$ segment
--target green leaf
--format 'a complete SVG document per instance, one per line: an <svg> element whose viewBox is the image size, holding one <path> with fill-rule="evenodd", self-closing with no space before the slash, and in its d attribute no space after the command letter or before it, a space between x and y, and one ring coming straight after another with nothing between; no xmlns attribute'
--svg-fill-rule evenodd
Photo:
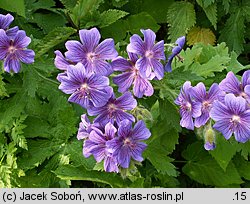
<svg viewBox="0 0 250 204"><path fill-rule="evenodd" d="M244 18L242 9L240 7L236 9L234 13L231 14L224 27L220 32L221 34L218 40L220 42L226 42L231 51L235 51L238 55L239 54L244 50L243 45L245 41L244 39L245 27L245 23L244 25L245 18Z"/></svg>
<svg viewBox="0 0 250 204"><path fill-rule="evenodd" d="M72 21L78 28L81 20L85 20L83 19L88 15L90 15L99 8L100 4L104 1L102 0L79 0L76 5L71 11L72 11L70 15Z"/></svg>
<svg viewBox="0 0 250 204"><path fill-rule="evenodd" d="M199 5L200 6L202 7L207 17L211 23L214 27L216 30L217 28L217 5L214 0L210 1L206 0L196 0Z"/></svg>
<svg viewBox="0 0 250 204"><path fill-rule="evenodd" d="M142 1L141 7L141 11L144 11L151 15L157 22L158 23L166 23L167 21L167 16L166 11L174 1L175 0L167 0L169 1L163 0L145 0L147 1Z"/></svg>
<svg viewBox="0 0 250 204"><path fill-rule="evenodd" d="M65 26L66 22L65 18L61 15L57 13L54 12L44 13L37 12L33 14L34 22L36 22L39 27L46 33L48 33L58 27L62 27Z"/></svg>
<svg viewBox="0 0 250 204"><path fill-rule="evenodd" d="M244 158L238 155L237 156L236 158L235 156L234 163L238 170L240 175L242 176L240 177L246 178L244 179L250 180L250 162L245 160Z"/></svg>
<svg viewBox="0 0 250 204"><path fill-rule="evenodd" d="M168 126L168 129L172 128L171 127L176 129L178 131L182 130L179 124L180 120L180 116L179 111L175 105L169 101L167 100L159 100L159 104L160 116L163 121L164 124ZM174 134L174 132L170 131L171 132ZM166 126L165 129L167 129Z"/></svg>
<svg viewBox="0 0 250 204"><path fill-rule="evenodd" d="M147 158L157 170L157 171L161 172L170 176L177 176L177 173L175 167L171 162L174 160L167 156L169 153L161 144L160 140L159 139L155 139L149 143L147 148L143 154L145 158Z"/></svg>
<svg viewBox="0 0 250 204"><path fill-rule="evenodd" d="M84 168L82 166L78 167L74 167L70 165L66 165L64 166L60 166L54 173L60 178L64 180L76 180L87 181L98 182L110 185L112 187L125 187L129 185L131 183L127 180L124 180L118 175L114 173L101 172L97 171L88 171Z"/></svg>
<svg viewBox="0 0 250 204"><path fill-rule="evenodd" d="M26 119L26 116L22 115L21 117L20 115L20 118L15 120L13 124L13 126L11 130L11 136L13 140L14 143L18 146L22 148L27 150L28 149L27 144L27 142L25 138L23 132L24 134L23 129L27 126L23 124L25 119Z"/></svg>
<svg viewBox="0 0 250 204"><path fill-rule="evenodd" d="M62 146L63 145L58 142L47 140L43 140L41 139L36 141L34 140L28 140L28 151L23 152L22 155L20 155L18 162L18 166L23 169L26 170L34 168L38 166L43 163L46 159L48 159L58 152Z"/></svg>
<svg viewBox="0 0 250 204"><path fill-rule="evenodd" d="M169 39L172 41L170 42L175 42L178 37L185 35L190 28L195 24L196 20L195 12L193 4L192 4L188 2L180 1L182 2L176 2L172 4L168 10L167 15L168 23L170 27L169 30Z"/></svg>
<svg viewBox="0 0 250 204"><path fill-rule="evenodd" d="M176 67L180 67L185 66L184 70L186 71L190 71L194 73L199 76L207 78L207 77L214 76L215 71L216 72L220 72L225 69L226 69L230 61L230 58L228 53L228 49L224 43L219 44L215 47L214 47L210 45L205 45L201 43L197 43L191 48L193 49L187 49L186 51L182 51L180 54L181 57L185 59L183 62L176 62L175 66L172 67L176 70Z"/></svg>
<svg viewBox="0 0 250 204"><path fill-rule="evenodd" d="M87 158L84 157L82 153L83 146L83 142L82 141L78 141L76 138L72 138L74 139L68 143L65 147L64 153L70 156L71 165L77 167L82 166L87 170L92 171L95 166L96 162L94 158L93 157Z"/></svg>
<svg viewBox="0 0 250 204"><path fill-rule="evenodd" d="M70 27L60 27L56 28L43 38L36 46L35 52L36 54L36 58L38 58L40 57L47 52L52 48L62 42L63 42L69 38L72 34L76 33L76 30Z"/></svg>
<svg viewBox="0 0 250 204"><path fill-rule="evenodd" d="M8 11L15 12L19 15L25 17L26 17L25 14L25 7L24 0L17 0L13 1L9 0L1 0L0 3L0 8L4 9Z"/></svg>
<svg viewBox="0 0 250 204"><path fill-rule="evenodd" d="M13 118L19 118L24 109L26 102L26 95L21 91L17 93L13 96L14 97L4 100L0 101L0 113L1 111L0 118L0 130L6 126L13 121Z"/></svg>
<svg viewBox="0 0 250 204"><path fill-rule="evenodd" d="M38 83L40 80L40 79L35 71L33 66L25 66L26 68L25 70L24 68L23 84L23 88L27 93L27 95L31 97L35 97L35 94L38 88Z"/></svg>
<svg viewBox="0 0 250 204"><path fill-rule="evenodd" d="M250 155L250 141L249 141L245 143L239 143L239 151L241 151L241 155L247 160L248 160L248 158Z"/></svg>
<svg viewBox="0 0 250 204"><path fill-rule="evenodd" d="M213 150L208 152L212 155L212 156L217 162L224 171L226 171L228 165L233 157L236 153L238 148L238 144L234 141L228 141L221 135L217 135L216 140L216 148Z"/></svg>
<svg viewBox="0 0 250 204"><path fill-rule="evenodd" d="M114 38L115 41L121 41L125 39L127 35L127 33L132 33L132 34L136 33L141 34L140 29L145 29L149 28L156 32L160 27L154 19L153 17L148 14L144 12L135 15L131 15L125 20L121 19L112 24L111 25L101 29L102 36L105 38L110 37Z"/></svg>
<svg viewBox="0 0 250 204"><path fill-rule="evenodd" d="M198 75L203 77L214 76L214 72L220 72L227 68L225 65L230 61L230 58L226 56L221 56L217 55L213 57L206 63L201 65L199 64L193 64L191 68L192 71Z"/></svg>
<svg viewBox="0 0 250 204"><path fill-rule="evenodd" d="M188 146L186 150L182 152L182 156L189 161L185 165L182 170L186 174L192 179L198 182L206 185L210 185L218 187L221 187L226 186L232 184L240 184L243 182L241 179L239 174L236 169L234 163L230 162L227 167L225 172L212 157L204 150L202 142L201 144L199 141Z"/></svg>
<svg viewBox="0 0 250 204"><path fill-rule="evenodd" d="M68 9L70 9L76 6L78 0L58 0Z"/></svg>
<svg viewBox="0 0 250 204"><path fill-rule="evenodd" d="M100 23L99 27L101 28L106 27L127 15L128 15L128 13L124 11L114 9L110 9L106 11L105 11L100 14L100 20L99 25Z"/></svg>
<svg viewBox="0 0 250 204"><path fill-rule="evenodd" d="M236 53L237 52L232 51L230 57L231 59L228 66L227 67L227 71L231 71L235 73L235 74L242 70L243 70L246 68L237 60L238 56Z"/></svg>
<svg viewBox="0 0 250 204"><path fill-rule="evenodd" d="M8 96L7 91L6 93L5 83L3 82L3 78L1 74L0 75L0 98L5 97L3 96Z"/></svg>
<svg viewBox="0 0 250 204"><path fill-rule="evenodd" d="M229 11L231 0L222 0L222 3L224 7L224 10L226 11L226 15Z"/></svg>

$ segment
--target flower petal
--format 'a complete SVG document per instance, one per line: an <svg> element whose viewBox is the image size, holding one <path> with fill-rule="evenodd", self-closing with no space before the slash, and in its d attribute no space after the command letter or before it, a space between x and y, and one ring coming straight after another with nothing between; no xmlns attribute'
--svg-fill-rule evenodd
<svg viewBox="0 0 250 204"><path fill-rule="evenodd" d="M231 115L228 109L224 104L219 101L214 101L212 108L210 112L210 116L213 120L217 121L225 119L225 118L230 119L231 117Z"/></svg>
<svg viewBox="0 0 250 204"><path fill-rule="evenodd" d="M166 59L164 51L164 41L162 40L160 41L154 45L152 50L154 54L154 58L157 59L165 60Z"/></svg>
<svg viewBox="0 0 250 204"><path fill-rule="evenodd" d="M141 162L143 161L142 152L146 149L147 145L141 142L139 142L135 144L134 148L131 148L131 149L130 153L132 158L137 161Z"/></svg>
<svg viewBox="0 0 250 204"><path fill-rule="evenodd" d="M130 37L130 44L128 44L127 49L127 51L133 53L137 54L141 56L143 56L145 52L145 48L144 43L139 35L135 34L134 35Z"/></svg>
<svg viewBox="0 0 250 204"><path fill-rule="evenodd" d="M182 117L180 123L181 126L191 130L194 130L194 125L192 115L188 112L183 112Z"/></svg>
<svg viewBox="0 0 250 204"><path fill-rule="evenodd" d="M11 28L6 31L6 34L9 38L14 39L16 34L17 34L17 33L19 29L19 28L20 27L16 26L12 28Z"/></svg>
<svg viewBox="0 0 250 204"><path fill-rule="evenodd" d="M99 59L107 60L111 60L116 58L118 55L118 53L115 48L114 41L113 39L107 39L102 42L96 47L95 54L97 54Z"/></svg>
<svg viewBox="0 0 250 204"><path fill-rule="evenodd" d="M30 64L34 62L35 52L33 50L29 49L24 49L26 50L17 50L15 53L16 55L23 63Z"/></svg>
<svg viewBox="0 0 250 204"><path fill-rule="evenodd" d="M96 130L93 130L90 132L89 139L90 140L98 145L101 144L105 144L106 142L105 137L104 137L102 132L98 129L94 129Z"/></svg>
<svg viewBox="0 0 250 204"><path fill-rule="evenodd" d="M77 63L80 62L86 58L86 52L84 52L83 47L83 45L79 42L74 40L70 40L65 43L65 47L66 47L68 51L66 52L65 53L66 58L73 62Z"/></svg>
<svg viewBox="0 0 250 204"><path fill-rule="evenodd" d="M144 140L148 139L151 135L150 131L149 130L146 126L144 122L144 121L141 120L137 122L134 127L132 131L131 136L134 140L139 140L137 141Z"/></svg>
<svg viewBox="0 0 250 204"><path fill-rule="evenodd" d="M103 60L101 60L97 59L99 60L94 60L92 67L93 65L93 71L98 74L101 75L106 76L110 76L108 75L112 74L113 70L110 64L107 62Z"/></svg>
<svg viewBox="0 0 250 204"><path fill-rule="evenodd" d="M10 14L4 15L0 14L0 29L6 30L10 25L13 21L14 19L14 17Z"/></svg>
<svg viewBox="0 0 250 204"><path fill-rule="evenodd" d="M124 120L126 120L124 119L128 120L132 122L135 122L135 120L134 116L128 113L121 110L118 110L112 114L114 115L113 117L116 121L118 125Z"/></svg>
<svg viewBox="0 0 250 204"><path fill-rule="evenodd" d="M164 71L163 66L161 62L153 58L150 60L150 62L154 71L154 73L157 79L160 80L164 77Z"/></svg>
<svg viewBox="0 0 250 204"><path fill-rule="evenodd" d="M246 85L250 85L250 70L246 71L245 71L242 77L242 83L243 89Z"/></svg>
<svg viewBox="0 0 250 204"><path fill-rule="evenodd" d="M217 83L213 83L208 92L208 97L209 101L213 101L218 98L222 95L222 91L220 89L218 84Z"/></svg>
<svg viewBox="0 0 250 204"><path fill-rule="evenodd" d="M114 126L114 125L109 122L109 123L106 124L105 129L105 135L108 136L109 141L110 140L114 138L117 131L117 130Z"/></svg>
<svg viewBox="0 0 250 204"><path fill-rule="evenodd" d="M131 68L133 68L131 63L129 61L122 57L118 57L116 58L112 61L111 65L114 71L119 71L123 72L128 71L133 69Z"/></svg>
<svg viewBox="0 0 250 204"><path fill-rule="evenodd" d="M119 163L121 167L126 168L128 168L130 163L131 155L129 154L129 150L126 146L122 146L119 152L117 157L118 163Z"/></svg>
<svg viewBox="0 0 250 204"><path fill-rule="evenodd" d="M17 32L14 39L13 46L20 49L25 48L30 44L31 40L31 38L27 37L25 31L21 30L17 31Z"/></svg>
<svg viewBox="0 0 250 204"><path fill-rule="evenodd" d="M216 122L213 126L213 128L214 128L218 131L222 133L225 138L225 139L229 140L228 139L232 136L233 130L231 127L231 125L230 120L226 119L222 119L224 120L220 120Z"/></svg>
<svg viewBox="0 0 250 204"><path fill-rule="evenodd" d="M115 158L111 156L107 156L106 158L105 156L104 163L104 170L107 172L114 172L118 173L119 171L118 165L116 160Z"/></svg>
<svg viewBox="0 0 250 204"><path fill-rule="evenodd" d="M137 61L135 66L138 67L139 71L142 76L143 77L147 77L145 78L149 77L152 72L152 68L151 70L149 59L145 57L143 57L138 60Z"/></svg>
<svg viewBox="0 0 250 204"><path fill-rule="evenodd" d="M96 28L93 28L89 30L84 29L80 30L79 33L80 39L84 47L85 52L93 52L94 50L97 46L100 40L101 36L99 32Z"/></svg>
<svg viewBox="0 0 250 204"><path fill-rule="evenodd" d="M202 115L196 118L195 119L195 124L194 122L195 127L199 128L200 127L206 124L208 121L210 117L209 118L209 113L210 112L206 111L202 113Z"/></svg>
<svg viewBox="0 0 250 204"><path fill-rule="evenodd" d="M131 110L137 106L137 102L134 98L130 92L125 92L123 95L116 99L115 104L115 105L121 109L126 110Z"/></svg>
<svg viewBox="0 0 250 204"><path fill-rule="evenodd" d="M87 83L90 88L97 89L102 89L108 86L109 84L109 78L108 78L104 76L94 75L92 75L88 78Z"/></svg>
<svg viewBox="0 0 250 204"><path fill-rule="evenodd" d="M145 48L147 50L151 50L153 47L155 42L156 36L156 35L151 29L147 29L145 30L141 29L141 33L142 32L144 36Z"/></svg>
<svg viewBox="0 0 250 204"><path fill-rule="evenodd" d="M68 62L59 50L57 50L54 52L56 55L54 62L55 65L58 69L63 70L67 70L68 66L70 65L69 60Z"/></svg>
<svg viewBox="0 0 250 204"><path fill-rule="evenodd" d="M124 93L125 92L129 89L133 82L134 78L133 73L131 72L125 72L127 73L123 73L118 75L114 77L113 78L113 82L119 87L118 90L120 93Z"/></svg>
<svg viewBox="0 0 250 204"><path fill-rule="evenodd" d="M76 91L76 92L73 93L68 99L69 103L70 102L76 103L80 105L84 108L87 109L90 105L90 100L86 97L82 97L82 96L81 92Z"/></svg>
<svg viewBox="0 0 250 204"><path fill-rule="evenodd" d="M240 83L238 79L236 77L233 72L230 71L227 75L225 79L224 79L220 82L219 86L221 90L227 92L227 93L240 94L241 92Z"/></svg>
<svg viewBox="0 0 250 204"><path fill-rule="evenodd" d="M4 69L6 72L10 72L13 71L14 73L18 73L20 69L20 62L16 57L15 55L11 54L9 54L4 61Z"/></svg>
<svg viewBox="0 0 250 204"><path fill-rule="evenodd" d="M227 94L225 97L225 104L229 109L230 110L235 114L239 114L245 111L246 109L246 100L240 96L238 97L237 97L233 94Z"/></svg>
<svg viewBox="0 0 250 204"><path fill-rule="evenodd" d="M139 75L135 78L133 89L134 95L139 98L141 98L144 96L142 95L148 96L152 96L154 92L154 91L153 87L149 81L143 78Z"/></svg>
<svg viewBox="0 0 250 204"><path fill-rule="evenodd" d="M107 103L110 96L106 94L108 93L104 90L91 89L89 93L89 97L90 97L92 102L95 107L101 107L105 105Z"/></svg>
<svg viewBox="0 0 250 204"><path fill-rule="evenodd" d="M205 85L201 82L199 82L196 86L191 89L189 90L191 90L191 94L193 98L197 101L202 102L205 100L206 100L206 89Z"/></svg>

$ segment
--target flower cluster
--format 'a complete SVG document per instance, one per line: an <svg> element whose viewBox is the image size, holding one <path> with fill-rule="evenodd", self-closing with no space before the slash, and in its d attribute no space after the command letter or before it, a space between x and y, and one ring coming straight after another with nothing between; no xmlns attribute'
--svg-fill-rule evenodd
<svg viewBox="0 0 250 204"><path fill-rule="evenodd" d="M180 106L180 114L182 118L180 122L181 126L193 130L194 127L199 128L214 121L213 128L222 133L225 138L228 139L234 134L236 141L244 143L250 139L250 71L247 71L243 74L241 83L232 71L228 73L225 79L222 80L219 85L214 83L207 92L204 84L200 82L194 87L192 87L190 82L185 82L178 97L175 102L176 104ZM210 150L215 148L215 138L212 129L205 127L205 149Z"/></svg>
<svg viewBox="0 0 250 204"><path fill-rule="evenodd" d="M28 36L27 38L25 31L21 30L16 26L12 28L8 28L14 19L14 17L13 16L9 14L5 15L0 14L0 60L4 60L4 69L7 73L12 71L15 73L19 72L21 65L20 66L20 61L27 64L33 63L35 54L33 50L27 48L31 41L31 40Z"/></svg>
<svg viewBox="0 0 250 204"><path fill-rule="evenodd" d="M57 78L60 83L59 89L65 93L70 94L69 101L81 105L87 112L89 116L94 116L92 123L86 114L82 115L77 136L78 140L84 140L83 149L83 154L86 158L92 155L98 163L103 161L104 165L104 170L110 172L119 172L119 168L129 168L132 160L139 162L143 160L142 153L147 145L142 141L149 138L151 134L146 127L144 122L140 120L136 122L135 117L129 112L137 106L137 102L134 96L139 98L152 95L154 90L149 80L155 79L159 80L163 78L164 72L164 67L160 60L165 60L164 47L164 42L161 41L155 44L155 33L151 30L142 30L144 37L143 41L139 35L134 35L130 38L130 42L127 47L128 59L118 56L113 39L106 39L100 43L101 37L99 31L95 28L88 30L79 30L80 42L73 40L67 41L65 45L67 50L63 55L59 50L55 51L55 66L64 72L58 74ZM118 98L110 85L109 76L116 71L123 72L113 77L113 81L118 87L118 92L122 93ZM129 90L133 84L133 95Z"/></svg>

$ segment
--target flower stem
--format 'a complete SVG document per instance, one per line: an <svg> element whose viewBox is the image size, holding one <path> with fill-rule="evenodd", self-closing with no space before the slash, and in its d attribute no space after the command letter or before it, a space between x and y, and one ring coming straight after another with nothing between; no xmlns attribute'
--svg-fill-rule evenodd
<svg viewBox="0 0 250 204"><path fill-rule="evenodd" d="M60 83L54 80L48 78L43 75L38 71L35 69L34 68L35 71L38 75L39 76L43 79L47 81L57 85L57 86L61 84Z"/></svg>

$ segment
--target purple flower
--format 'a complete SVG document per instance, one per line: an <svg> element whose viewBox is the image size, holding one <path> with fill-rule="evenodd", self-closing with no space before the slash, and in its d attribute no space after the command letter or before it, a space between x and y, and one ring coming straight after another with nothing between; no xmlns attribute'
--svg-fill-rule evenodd
<svg viewBox="0 0 250 204"><path fill-rule="evenodd" d="M85 157L89 157L92 154L98 163L104 160L104 170L108 172L119 172L118 165L116 160L112 155L106 145L108 141L112 140L115 136L117 130L111 123L107 123L105 127L105 133L104 133L100 130L96 128L90 132L89 138L84 142L83 153Z"/></svg>
<svg viewBox="0 0 250 204"><path fill-rule="evenodd" d="M90 133L94 128L98 128L100 127L98 123L93 123L92 125L88 118L86 114L83 114L81 117L81 123L80 121L77 137L77 139L80 140L88 138Z"/></svg>
<svg viewBox="0 0 250 204"><path fill-rule="evenodd" d="M151 135L150 131L146 128L145 123L142 121L138 121L135 125L133 129L132 128L132 124L129 120L125 120L120 123L120 125L118 129L118 136L107 142L107 146L113 154L112 155L116 158L119 165L124 168L128 168L130 163L131 158L132 158L137 161L142 162L143 160L142 153L145 149L147 145L140 141L148 139Z"/></svg>
<svg viewBox="0 0 250 204"><path fill-rule="evenodd" d="M67 41L65 45L68 51L65 54L66 58L71 61L76 63L80 62L85 66L88 71L92 71L98 74L106 76L110 75L113 71L110 64L105 60L111 60L117 57L118 55L117 51L115 49L114 43L113 39L107 39L102 42L98 45L99 42L101 37L99 31L95 28L91 28L93 29L87 30L84 29L79 31L79 32L81 43L75 40Z"/></svg>
<svg viewBox="0 0 250 204"><path fill-rule="evenodd" d="M4 60L4 69L7 73L12 71L15 73L19 72L20 68L20 61L27 64L33 63L35 54L33 50L25 48L30 44L31 40L28 36L27 38L25 31L18 31L14 38L15 39L12 39L6 35L6 32L2 29L0 29L0 60Z"/></svg>
<svg viewBox="0 0 250 204"><path fill-rule="evenodd" d="M91 107L87 110L89 115L92 116L99 115L95 118L94 122L100 123L106 125L109 121L113 124L116 122L118 125L122 120L127 119L133 122L135 121L135 118L130 114L124 111L134 109L137 105L137 101L135 100L130 92L125 92L121 97L115 98L114 94L113 94L105 105L101 107Z"/></svg>
<svg viewBox="0 0 250 204"><path fill-rule="evenodd" d="M150 76L153 69L155 75L158 80L162 79L164 75L164 71L163 66L160 60L165 60L164 47L164 42L163 40L155 44L156 35L153 31L149 29L145 30L142 29L141 32L143 33L144 37L144 42L139 35L135 34L130 38L130 43L127 47L127 51L141 56L141 58L140 59L136 61L136 66L139 70L141 74L144 78Z"/></svg>
<svg viewBox="0 0 250 204"><path fill-rule="evenodd" d="M147 78L142 77L142 76L139 71L139 70L136 66L136 61L138 60L138 56L136 54L130 53L128 52L129 57L129 61L121 57L119 57L112 61L112 68L116 71L121 71L125 73L123 73L118 75L113 78L113 82L118 85L119 89L117 90L122 93L126 92L130 87L133 83L133 92L136 97L141 98L142 98L144 94L145 96L149 96L153 95L154 90L151 84ZM153 73L150 79L154 78L154 74Z"/></svg>
<svg viewBox="0 0 250 204"><path fill-rule="evenodd" d="M13 39L19 29L17 26L13 27L14 28L9 28L10 24L13 22L14 18L11 14L4 15L0 14L0 29L2 29L6 31L6 35L9 37Z"/></svg>
<svg viewBox="0 0 250 204"><path fill-rule="evenodd" d="M72 62L64 57L62 53L58 50L57 50L54 52L56 55L54 62L55 65L58 69L66 71L69 65L74 65L77 63Z"/></svg>
<svg viewBox="0 0 250 204"><path fill-rule="evenodd" d="M177 57L178 55L181 51L182 50L185 43L185 36L181 36L183 37L178 38L175 43L176 44L178 45L176 46L172 49L172 54L168 57L168 61L165 67L165 71L167 72L171 72L172 70L171 66L172 62L172 61L176 55Z"/></svg>
<svg viewBox="0 0 250 204"><path fill-rule="evenodd" d="M200 102L196 102L191 99L191 94L190 96L191 90L189 89L192 89L191 82L188 81L184 83L184 84L179 95L175 101L176 104L180 106L180 113L182 118L180 122L180 124L181 126L186 128L192 130L194 129L194 125L193 118L199 118L197 117L201 116L201 104Z"/></svg>
<svg viewBox="0 0 250 204"><path fill-rule="evenodd" d="M110 91L107 89L110 89L109 84L109 80L107 77L94 74L93 72L87 72L86 68L80 63L76 65L70 65L67 70L67 74L60 77L61 85L60 83L59 89L63 91L64 93L68 94L72 94L68 100L75 103L80 104L82 107L87 108L93 105L96 107L100 107L106 104L110 97Z"/></svg>
<svg viewBox="0 0 250 204"><path fill-rule="evenodd" d="M248 94L246 93L250 93L248 91L250 83L250 70L246 71L245 71L242 77L242 81L240 82L234 74L234 73L230 71L227 75L225 79L224 79L220 82L219 86L221 90L227 93L232 93L236 95L237 96L241 96L246 99L248 98ZM250 94L249 95L250 97Z"/></svg>
<svg viewBox="0 0 250 204"><path fill-rule="evenodd" d="M208 141L204 144L204 148L209 151L210 150L212 150L216 148L216 146L214 142L211 143Z"/></svg>
<svg viewBox="0 0 250 204"><path fill-rule="evenodd" d="M216 122L213 127L217 130L223 134L226 139L229 139L233 133L234 133L236 140L243 143L250 139L250 110L247 110L247 103L245 99L243 97L239 96L237 97L233 94L227 94L225 97L225 103L223 103L219 101L215 101L211 110L210 113L211 118L216 121Z"/></svg>
<svg viewBox="0 0 250 204"><path fill-rule="evenodd" d="M201 114L199 117L195 118L195 127L199 128L200 127L206 124L209 119L210 118L209 113L212 107L213 102L220 96L222 91L219 88L218 84L214 83L210 88L207 94L206 89L206 88L204 84L201 82L200 81L192 90L192 94L191 94L195 101L201 103Z"/></svg>

